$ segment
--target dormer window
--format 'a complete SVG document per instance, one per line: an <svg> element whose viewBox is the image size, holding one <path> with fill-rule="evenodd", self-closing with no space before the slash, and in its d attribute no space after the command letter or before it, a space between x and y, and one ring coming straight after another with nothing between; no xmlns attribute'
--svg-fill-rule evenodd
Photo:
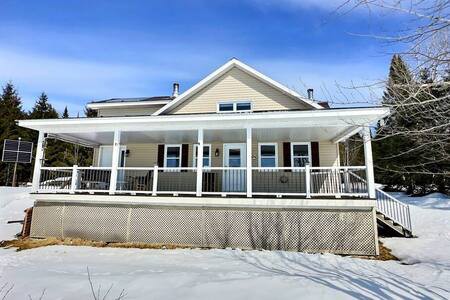
<svg viewBox="0 0 450 300"><path fill-rule="evenodd" d="M249 101L231 101L227 102L222 102L218 103L217 110L219 113L238 112L251 112L252 110L252 103Z"/></svg>

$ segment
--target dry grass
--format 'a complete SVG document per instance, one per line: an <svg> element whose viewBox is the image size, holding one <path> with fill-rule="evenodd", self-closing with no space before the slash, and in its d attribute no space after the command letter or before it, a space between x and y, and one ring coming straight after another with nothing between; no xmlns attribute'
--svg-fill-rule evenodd
<svg viewBox="0 0 450 300"><path fill-rule="evenodd" d="M25 239L21 239L4 241L0 242L0 247L7 248L16 248L17 251L25 250L42 247L55 245L76 246L87 246L103 248L105 247L122 248L156 249L165 249L188 248L192 247L170 244L160 244L138 243L112 243L114 242L109 243L82 239L78 238L72 238L60 239L56 238L34 239L27 238Z"/></svg>
<svg viewBox="0 0 450 300"><path fill-rule="evenodd" d="M77 238L70 238L62 239L54 238L36 239L24 238L26 239L9 240L0 242L0 247L5 248L15 248L19 251L41 247L56 245L75 246L87 246L103 248L105 247L118 248L156 249L166 249L189 248L197 248L199 247L173 244L155 244L136 242L132 243L122 242L109 242L111 243L88 240ZM351 257L361 258L365 259L386 261L391 260L397 260L399 259L392 254L390 249L386 247L380 242L379 244L380 254L377 256L355 256L351 255Z"/></svg>
<svg viewBox="0 0 450 300"><path fill-rule="evenodd" d="M353 257L371 260L376 260L385 261L394 260L398 261L399 259L395 256L392 254L392 250L384 246L383 243L379 242L379 255L377 256L357 256L351 255L351 257Z"/></svg>

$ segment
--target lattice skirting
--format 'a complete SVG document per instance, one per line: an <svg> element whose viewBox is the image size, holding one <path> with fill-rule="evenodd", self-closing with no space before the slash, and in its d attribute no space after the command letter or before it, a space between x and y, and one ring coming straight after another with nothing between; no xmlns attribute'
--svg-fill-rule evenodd
<svg viewBox="0 0 450 300"><path fill-rule="evenodd" d="M373 209L272 209L225 207L190 207L143 205L72 203L38 201L34 206L31 230L31 237L81 238L109 242L139 242L163 244L173 244L198 247L232 247L246 249L256 249L285 250L311 252L328 252L344 254L375 255L378 246L374 214Z"/></svg>

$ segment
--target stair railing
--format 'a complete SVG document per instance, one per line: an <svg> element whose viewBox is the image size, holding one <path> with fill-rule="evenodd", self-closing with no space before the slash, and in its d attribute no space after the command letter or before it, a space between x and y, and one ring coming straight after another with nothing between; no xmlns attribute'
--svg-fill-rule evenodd
<svg viewBox="0 0 450 300"><path fill-rule="evenodd" d="M381 213L385 216L390 219L394 222L400 225L405 229L412 233L412 228L409 205L406 204L378 188L376 188L377 211ZM361 180L365 181L366 180L352 172L348 172L353 176Z"/></svg>

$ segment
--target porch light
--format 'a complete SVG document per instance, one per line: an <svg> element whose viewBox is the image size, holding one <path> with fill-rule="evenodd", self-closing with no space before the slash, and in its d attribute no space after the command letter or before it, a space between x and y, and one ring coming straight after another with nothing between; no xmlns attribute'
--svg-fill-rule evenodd
<svg viewBox="0 0 450 300"><path fill-rule="evenodd" d="M130 151L128 148L125 152L125 157L129 157Z"/></svg>
<svg viewBox="0 0 450 300"><path fill-rule="evenodd" d="M215 157L219 157L220 153L219 148L216 148L215 151Z"/></svg>

